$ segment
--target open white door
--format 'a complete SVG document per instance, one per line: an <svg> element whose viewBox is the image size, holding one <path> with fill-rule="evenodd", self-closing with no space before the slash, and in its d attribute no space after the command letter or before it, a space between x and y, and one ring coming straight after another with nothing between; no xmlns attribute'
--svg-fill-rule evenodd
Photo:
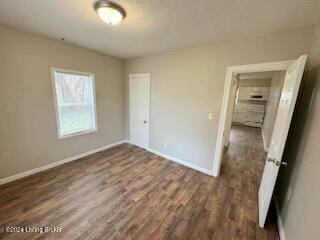
<svg viewBox="0 0 320 240"><path fill-rule="evenodd" d="M288 133L294 109L300 85L307 57L306 55L302 55L288 67L285 78L280 100L269 149L259 190L259 226L264 227L265 222L275 185L279 170Z"/></svg>
<svg viewBox="0 0 320 240"><path fill-rule="evenodd" d="M150 92L150 74L131 74L129 77L129 92L130 98L129 96L130 106L130 142L135 145L139 146L143 148L149 148L149 114Z"/></svg>

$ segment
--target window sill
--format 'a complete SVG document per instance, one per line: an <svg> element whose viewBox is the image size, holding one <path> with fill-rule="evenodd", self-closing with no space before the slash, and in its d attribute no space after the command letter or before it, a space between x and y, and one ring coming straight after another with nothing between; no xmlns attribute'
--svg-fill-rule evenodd
<svg viewBox="0 0 320 240"><path fill-rule="evenodd" d="M92 129L90 130L82 131L66 135L60 135L59 134L58 139L63 139L72 137L77 136L88 134L97 132L99 130L97 129Z"/></svg>

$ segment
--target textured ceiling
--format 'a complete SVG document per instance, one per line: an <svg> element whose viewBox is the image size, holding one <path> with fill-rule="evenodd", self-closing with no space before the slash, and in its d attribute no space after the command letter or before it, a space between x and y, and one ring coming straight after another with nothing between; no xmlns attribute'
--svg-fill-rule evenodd
<svg viewBox="0 0 320 240"><path fill-rule="evenodd" d="M299 27L320 21L320 0L118 0L114 0L126 10L127 16L124 21L117 26L108 26L101 21L92 7L94 0L0 0L0 23L17 28L42 34L57 39L64 38L68 41L81 46L123 58L129 58L179 49L205 43L209 41L218 41L266 34L288 28L294 28Z"/></svg>

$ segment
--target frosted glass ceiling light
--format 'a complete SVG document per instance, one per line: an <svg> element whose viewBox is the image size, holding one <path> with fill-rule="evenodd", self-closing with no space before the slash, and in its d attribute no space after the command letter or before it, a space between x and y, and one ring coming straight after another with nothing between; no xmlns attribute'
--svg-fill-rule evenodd
<svg viewBox="0 0 320 240"><path fill-rule="evenodd" d="M117 25L118 24L125 18L126 14L123 8L120 6L112 2L101 0L99 1L97 1L94 5L95 11L96 9L97 13L99 16L105 23L113 25Z"/></svg>

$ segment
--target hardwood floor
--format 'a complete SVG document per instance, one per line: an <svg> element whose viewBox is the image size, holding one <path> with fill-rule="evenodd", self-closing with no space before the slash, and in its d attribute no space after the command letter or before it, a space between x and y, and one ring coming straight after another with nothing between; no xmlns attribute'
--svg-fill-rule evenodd
<svg viewBox="0 0 320 240"><path fill-rule="evenodd" d="M132 145L124 144L90 156L8 184L0 186L0 227L13 226L28 226L37 227L42 226L61 227L63 231L56 233L0 233L0 239L14 240L19 239L63 239L67 240L78 239L106 239L127 240L162 239L182 240L191 239L203 240L238 239L278 239L274 221L269 222L265 229L260 229L257 224L257 193L265 155L263 149L259 130L254 128L234 126L232 130L231 143L229 148L224 155L221 178L214 178L164 159Z"/></svg>

